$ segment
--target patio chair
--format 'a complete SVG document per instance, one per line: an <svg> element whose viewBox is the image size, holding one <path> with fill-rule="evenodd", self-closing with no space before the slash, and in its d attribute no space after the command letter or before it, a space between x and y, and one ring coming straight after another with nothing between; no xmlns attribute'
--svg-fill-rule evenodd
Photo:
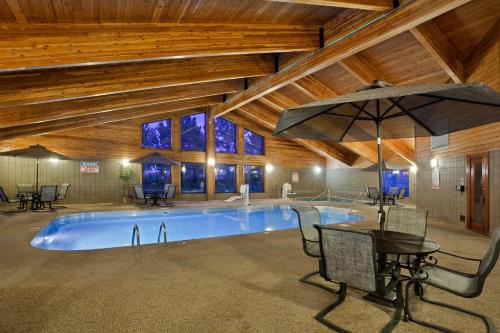
<svg viewBox="0 0 500 333"><path fill-rule="evenodd" d="M29 201L32 200L32 195L34 191L34 188L32 184L18 184L16 185L17 189L17 196L19 197L24 196L25 199Z"/></svg>
<svg viewBox="0 0 500 333"><path fill-rule="evenodd" d="M366 187L367 191L367 196L368 198L373 200L373 205L376 205L379 199L380 198L378 189L375 187Z"/></svg>
<svg viewBox="0 0 500 333"><path fill-rule="evenodd" d="M16 197L15 199L9 199L4 190L3 187L0 187L0 201L6 203L6 204L15 203L19 203L18 209L16 210L4 210L0 212L2 213L6 213L17 212L22 211L27 209L27 201L25 197L23 196Z"/></svg>
<svg viewBox="0 0 500 333"><path fill-rule="evenodd" d="M143 190L143 186L139 184L134 184L133 187L136 200L144 201L144 204L142 204L147 206L149 197L144 194Z"/></svg>
<svg viewBox="0 0 500 333"><path fill-rule="evenodd" d="M401 200L405 198L406 190L406 188L402 187L400 190L398 197L399 200Z"/></svg>
<svg viewBox="0 0 500 333"><path fill-rule="evenodd" d="M418 324L445 332L454 332L444 327L431 323L419 320L412 316L409 305L408 296L410 286L416 283L429 285L465 298L473 298L481 295L486 279L496 264L500 251L500 227L493 232L490 244L488 250L482 259L469 258L441 251L439 253L465 260L476 261L479 265L477 273L471 274L457 271L434 264L428 264L421 267L419 271L410 281L406 287L405 316L405 320L410 320ZM420 299L423 301L435 305L444 307L480 318L486 326L488 332L496 332L496 328L493 321L489 317L485 315L451 305L435 301L425 298L423 288L421 288Z"/></svg>
<svg viewBox="0 0 500 333"><path fill-rule="evenodd" d="M165 205L168 206L172 206L174 205L173 202L172 202L175 196L176 190L176 185L174 184L165 184L164 191L164 195Z"/></svg>
<svg viewBox="0 0 500 333"><path fill-rule="evenodd" d="M396 288L396 311L391 321L384 326L381 332L391 332L400 320L403 309L402 280L399 275L398 263L391 264L386 271L379 273L377 269L376 256L376 239L371 231L361 231L336 228L332 226L316 225L314 226L319 232L321 258L320 262L322 275L327 281L338 281L340 285L339 299L315 315L315 319L331 329L341 332L346 332L346 330L325 319L325 316L344 301L349 287L373 293L377 291L377 286L383 284L385 289L379 292L388 293ZM386 285L386 278L390 278Z"/></svg>
<svg viewBox="0 0 500 333"><path fill-rule="evenodd" d="M428 210L426 209L418 209L398 207L390 207L388 210L387 216L385 224L386 230L405 233L425 238L426 233ZM390 254L387 255L387 260L392 261L399 261L402 266L412 271L417 256L401 256Z"/></svg>
<svg viewBox="0 0 500 333"><path fill-rule="evenodd" d="M69 183L64 183L59 186L58 185L57 198L58 201L63 200L66 198L70 185ZM55 207L52 208L56 209L65 209L68 207L64 206L59 206Z"/></svg>
<svg viewBox="0 0 500 333"><path fill-rule="evenodd" d="M53 202L57 200L57 190L58 186L56 185L42 185L40 191L41 192L37 195L39 196L34 196L31 205L31 210L37 210L43 208L46 203L48 203L50 211L55 209L52 206L52 202Z"/></svg>
<svg viewBox="0 0 500 333"><path fill-rule="evenodd" d="M321 256L319 245L319 238L318 231L314 227L315 224L321 224L320 213L316 207L310 206L294 207L293 210L297 213L298 217L299 226L302 238L303 251L308 256L319 260ZM338 293L335 290L313 281L308 280L311 277L320 274L320 270L316 270L305 275L299 279L300 282L318 287L331 292Z"/></svg>
<svg viewBox="0 0 500 333"><path fill-rule="evenodd" d="M387 204L390 204L391 201L394 206L396 203L396 199L398 198L399 194L399 188L397 187L390 187L388 193L386 194L384 199L386 200Z"/></svg>

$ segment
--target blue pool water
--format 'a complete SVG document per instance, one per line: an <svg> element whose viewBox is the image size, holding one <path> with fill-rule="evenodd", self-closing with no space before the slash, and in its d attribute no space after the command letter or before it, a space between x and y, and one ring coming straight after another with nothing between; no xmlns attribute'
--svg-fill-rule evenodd
<svg viewBox="0 0 500 333"><path fill-rule="evenodd" d="M163 240L160 228L162 223L166 224L168 242L254 233L295 228L299 227L297 217L291 206L284 205L280 206L255 206L231 208L189 209L172 209L164 211L138 211L104 212L73 214L60 217L53 220L40 231L32 241L31 245L38 248L54 250L87 250L128 246L132 245L132 228L137 224L140 232L141 244L157 243ZM330 207L319 207L323 224L330 224L348 222L360 220L360 216L348 215L346 211Z"/></svg>

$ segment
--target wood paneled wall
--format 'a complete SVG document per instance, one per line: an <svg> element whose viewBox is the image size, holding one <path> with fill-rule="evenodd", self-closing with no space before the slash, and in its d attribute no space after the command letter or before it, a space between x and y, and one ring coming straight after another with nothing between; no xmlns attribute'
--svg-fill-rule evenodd
<svg viewBox="0 0 500 333"><path fill-rule="evenodd" d="M0 151L15 149L38 143L77 160L97 160L105 161L104 167L110 163L115 164L122 159L133 159L155 150L141 148L141 124L145 122L171 118L173 126L172 131L172 150L159 150L164 155L177 161L206 163L208 156L215 156L216 163L238 164L237 190L244 181L243 168L245 164L260 165L272 164L276 169L265 175L265 193L251 195L260 198L279 196L279 187L286 181L290 181L292 171L300 171L302 182L296 185L302 190L319 193L324 186L324 176L315 176L311 172L313 166L325 167L326 160L318 155L290 141L272 137L271 131L252 122L237 113L228 114L227 118L238 125L238 154L214 154L213 144L209 144L211 151L205 152L189 152L180 150L180 119L182 115L208 111L204 108L194 110L151 116L109 124L64 131L49 135L34 136L4 141L0 143ZM106 192L113 191L122 193L123 189L119 187L118 170L98 179L93 186L96 198L90 198L75 192L72 199L77 202L99 202L99 197L115 202L121 197L108 194L96 194L105 186ZM249 129L265 137L265 156L245 155L243 147L243 128ZM186 199L225 198L231 195L215 195L213 184L213 168L207 167L208 194L181 195L177 198ZM0 173L0 180L9 183L9 191L15 191L15 184L25 178L14 177L9 180L13 173L5 171L9 168L1 168ZM180 167L172 167L172 182L180 186ZM17 163L26 174L35 167L25 162L9 162L11 165ZM118 185L104 186L105 179L110 177L114 178L113 182ZM208 126L208 138L213 138L213 126ZM132 182L140 182L140 168L137 168L137 176ZM64 178L70 182L78 176ZM48 183L59 178L47 178Z"/></svg>

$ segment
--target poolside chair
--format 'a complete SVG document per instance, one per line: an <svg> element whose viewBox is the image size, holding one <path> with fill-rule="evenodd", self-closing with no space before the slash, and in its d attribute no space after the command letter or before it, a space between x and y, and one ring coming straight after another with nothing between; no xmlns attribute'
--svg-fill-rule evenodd
<svg viewBox="0 0 500 333"><path fill-rule="evenodd" d="M390 333L400 320L403 309L402 280L399 275L399 270L397 262L389 265L386 271L378 273L376 258L376 239L371 231L359 231L344 229L339 229L332 226L316 225L314 226L319 232L320 250L321 254L320 269L322 276L328 281L338 281L340 285L339 298L316 315L315 319L324 325L339 332L346 332L346 330L325 319L325 316L339 305L344 302L348 287L374 293L378 290L385 294L396 289L396 309L393 319L381 331ZM385 290L379 290L381 284ZM386 283L386 277L391 279Z"/></svg>
<svg viewBox="0 0 500 333"><path fill-rule="evenodd" d="M41 187L40 192L38 196L34 196L32 202L31 206L31 210L36 210L40 209L44 207L45 203L48 203L50 211L55 209L52 206L52 202L56 201L57 199L57 190L58 186L56 185L44 185L42 186Z"/></svg>
<svg viewBox="0 0 500 333"><path fill-rule="evenodd" d="M375 187L366 187L367 192L367 196L368 198L373 200L373 205L376 205L378 201L380 198L379 192L377 188Z"/></svg>
<svg viewBox="0 0 500 333"><path fill-rule="evenodd" d="M310 206L294 207L293 211L297 212L300 231L302 236L302 240L303 250L306 255L319 260L321 256L319 245L319 238L318 231L314 227L315 224L321 224L320 213L316 207ZM338 292L334 290L314 281L310 281L309 277L320 274L320 270L316 270L303 276L299 280L300 282L315 286L331 292Z"/></svg>
<svg viewBox="0 0 500 333"><path fill-rule="evenodd" d="M457 271L434 264L423 265L406 286L405 319L412 321L424 326L429 327L445 332L452 332L452 330L446 328L435 324L416 319L411 313L408 298L409 288L416 283L429 285L465 298L473 298L481 295L487 277L497 263L500 251L500 226L494 230L489 247L482 259L469 258L441 251L439 253L466 260L479 262L478 273L472 274ZM496 328L493 321L487 316L465 309L425 298L423 288L421 288L420 299L425 302L435 305L444 307L480 318L486 326L488 332L496 332Z"/></svg>
<svg viewBox="0 0 500 333"><path fill-rule="evenodd" d="M405 198L406 190L406 188L402 187L400 190L398 197L399 200L401 200Z"/></svg>
<svg viewBox="0 0 500 333"><path fill-rule="evenodd" d="M385 224L386 230L405 233L425 238L427 225L428 209L418 209L398 207L390 207L388 210L387 216ZM387 260L392 261L399 261L402 266L411 270L413 269L413 265L415 264L416 256L401 256L390 254L387 255Z"/></svg>
<svg viewBox="0 0 500 333"><path fill-rule="evenodd" d="M142 204L147 206L149 197L144 194L143 190L143 186L139 184L134 184L133 187L136 200L144 201L144 204Z"/></svg>
<svg viewBox="0 0 500 333"><path fill-rule="evenodd" d="M20 196L14 199L9 199L4 190L3 187L0 187L0 201L6 203L6 204L15 203L19 203L17 210L5 210L0 212L3 213L19 212L27 209L27 201L25 197L24 196Z"/></svg>
<svg viewBox="0 0 500 333"><path fill-rule="evenodd" d="M18 184L16 185L17 189L17 193L18 197L24 196L25 199L29 201L32 200L32 195L34 191L34 188L32 184Z"/></svg>
<svg viewBox="0 0 500 333"><path fill-rule="evenodd" d="M397 187L390 187L388 193L386 194L384 199L386 200L387 204L390 204L391 201L394 206L396 203L396 199L398 198L399 194L399 188Z"/></svg>
<svg viewBox="0 0 500 333"><path fill-rule="evenodd" d="M57 199L58 201L63 200L66 198L70 185L69 183L64 183L58 186L57 196ZM65 209L68 207L64 206L56 206L58 207L53 207L53 209Z"/></svg>
<svg viewBox="0 0 500 333"><path fill-rule="evenodd" d="M174 184L165 184L164 187L164 195L165 205L168 206L172 206L174 205L173 202L172 202L175 196L176 190L176 185Z"/></svg>

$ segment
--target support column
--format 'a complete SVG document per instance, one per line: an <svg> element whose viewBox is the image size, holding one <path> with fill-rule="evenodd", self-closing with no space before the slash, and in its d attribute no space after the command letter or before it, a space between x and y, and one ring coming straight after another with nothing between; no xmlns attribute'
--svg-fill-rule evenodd
<svg viewBox="0 0 500 333"><path fill-rule="evenodd" d="M211 159L215 159L215 151L214 132L215 128L214 127L214 120L209 118L207 129L207 142L206 165L206 179L207 185L206 183L207 197L206 195L207 200L215 200L215 166L210 166L207 162Z"/></svg>

